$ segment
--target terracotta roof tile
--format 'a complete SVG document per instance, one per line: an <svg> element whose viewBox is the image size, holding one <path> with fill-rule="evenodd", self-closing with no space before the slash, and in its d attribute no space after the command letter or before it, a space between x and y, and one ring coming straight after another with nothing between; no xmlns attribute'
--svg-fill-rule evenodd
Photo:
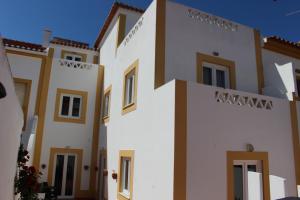
<svg viewBox="0 0 300 200"><path fill-rule="evenodd" d="M96 49L103 38L110 24L119 8L123 8L129 10L141 13L144 13L145 10L128 5L120 2L115 2L112 7L109 13L109 14L106 19L94 44L94 46Z"/></svg>
<svg viewBox="0 0 300 200"><path fill-rule="evenodd" d="M79 48L91 50L95 50L94 48L90 48L88 43L86 43L78 41L68 39L57 37L53 37L53 38L50 42L50 43L55 44L57 44L67 46Z"/></svg>
<svg viewBox="0 0 300 200"><path fill-rule="evenodd" d="M9 39L7 38L3 38L3 40L4 46L9 47L10 47L26 50L41 52L45 52L46 48L39 44L36 44L22 41Z"/></svg>
<svg viewBox="0 0 300 200"><path fill-rule="evenodd" d="M300 59L300 44L298 43L289 41L277 36L273 36L265 38L264 47L266 49L279 53L292 57L299 59Z"/></svg>

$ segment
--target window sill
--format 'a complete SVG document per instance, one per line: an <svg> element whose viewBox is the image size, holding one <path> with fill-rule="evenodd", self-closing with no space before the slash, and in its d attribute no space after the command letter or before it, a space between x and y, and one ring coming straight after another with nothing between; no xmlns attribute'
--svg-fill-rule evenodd
<svg viewBox="0 0 300 200"><path fill-rule="evenodd" d="M136 103L134 102L125 106L123 106L122 111L122 115L124 115L135 110L136 110Z"/></svg>
<svg viewBox="0 0 300 200"><path fill-rule="evenodd" d="M72 123L85 124L85 118L78 118L80 119L72 118L62 117L58 116L54 116L54 121L57 122Z"/></svg>
<svg viewBox="0 0 300 200"><path fill-rule="evenodd" d="M121 192L119 192L118 195L118 200L130 200L130 195L127 195Z"/></svg>
<svg viewBox="0 0 300 200"><path fill-rule="evenodd" d="M102 118L102 122L104 123L108 123L110 118L110 116L106 116Z"/></svg>

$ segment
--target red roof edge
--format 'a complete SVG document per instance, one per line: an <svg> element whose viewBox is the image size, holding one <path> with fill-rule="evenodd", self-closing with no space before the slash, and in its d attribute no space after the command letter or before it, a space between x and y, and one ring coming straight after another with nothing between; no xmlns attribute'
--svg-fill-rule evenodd
<svg viewBox="0 0 300 200"><path fill-rule="evenodd" d="M32 43L16 40L5 38L3 38L3 42L4 46L9 47L17 48L19 49L35 51L40 52L45 52L46 48L39 44Z"/></svg>
<svg viewBox="0 0 300 200"><path fill-rule="evenodd" d="M115 2L112 7L109 13L109 14L106 19L103 26L102 27L94 44L94 48L97 48L99 44L103 38L110 24L118 9L121 8L137 12L142 13L146 12L145 11L145 10L128 5L120 2Z"/></svg>

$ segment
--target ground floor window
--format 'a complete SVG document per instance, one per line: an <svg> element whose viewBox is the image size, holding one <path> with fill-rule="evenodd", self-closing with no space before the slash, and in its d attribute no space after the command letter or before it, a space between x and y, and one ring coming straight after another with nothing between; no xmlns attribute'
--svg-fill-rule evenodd
<svg viewBox="0 0 300 200"><path fill-rule="evenodd" d="M118 191L118 200L132 199L133 183L133 175L134 155L134 151L120 151L119 162Z"/></svg>
<svg viewBox="0 0 300 200"><path fill-rule="evenodd" d="M255 160L235 160L234 163L234 200L249 200L256 199L258 200L263 199L262 180L262 166L261 161Z"/></svg>
<svg viewBox="0 0 300 200"><path fill-rule="evenodd" d="M270 199L269 172L268 153L264 152L227 152L227 188L228 200L259 200Z"/></svg>

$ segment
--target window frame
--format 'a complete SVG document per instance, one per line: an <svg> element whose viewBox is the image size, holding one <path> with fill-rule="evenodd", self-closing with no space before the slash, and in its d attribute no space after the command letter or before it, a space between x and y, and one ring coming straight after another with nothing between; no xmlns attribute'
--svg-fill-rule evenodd
<svg viewBox="0 0 300 200"><path fill-rule="evenodd" d="M105 89L103 97L103 104L102 119L104 123L110 122L109 121L110 117L110 113L111 99L111 93L112 87L111 85L106 89ZM106 99L107 95L109 98L108 105L108 109L107 114L105 113L106 109Z"/></svg>
<svg viewBox="0 0 300 200"><path fill-rule="evenodd" d="M138 76L138 72L139 60L137 60L127 68L124 73L123 82L123 87L122 106L122 115L123 115L130 112L135 110L137 105L137 92ZM129 103L126 103L127 93L127 82L128 78L127 78L132 72L134 76L133 87L133 94L132 99L133 101Z"/></svg>
<svg viewBox="0 0 300 200"><path fill-rule="evenodd" d="M205 66L205 63L208 63L224 67L228 68L228 74L229 84L228 88L232 89L236 89L236 79L235 62L231 60L226 59L219 57L208 55L200 53L197 53L197 63L196 68L197 66L196 73L196 78L197 82L203 84L203 66Z"/></svg>
<svg viewBox="0 0 300 200"><path fill-rule="evenodd" d="M133 193L133 181L134 163L134 151L132 150L120 150L119 155L119 161L118 180L117 200L125 200L132 199ZM124 173L123 168L123 163L124 159L130 161L129 172L129 179L128 177L129 182L128 185L129 189L127 194L123 192L123 183L124 185L123 176Z"/></svg>
<svg viewBox="0 0 300 200"><path fill-rule="evenodd" d="M203 72L204 68L208 68L211 69L212 75L212 86L223 88L223 87L217 86L217 70L225 72L224 73L225 77L225 86L224 88L229 88L230 86L230 81L229 76L230 76L228 67L223 66L216 64L205 62L203 62L202 71L202 76L203 84L205 84L204 81L204 74ZM208 85L207 83L206 85Z"/></svg>
<svg viewBox="0 0 300 200"><path fill-rule="evenodd" d="M269 168L268 152L247 152L231 151L227 151L227 199L230 200L234 199L234 163L237 161L247 161L254 160L261 161L262 178L263 186L262 184L263 194L263 199L270 199Z"/></svg>
<svg viewBox="0 0 300 200"><path fill-rule="evenodd" d="M26 129L28 113L30 98L31 90L32 80L28 79L26 79L14 77L13 79L14 83L24 84L25 86L25 93L24 98L23 105L21 105L23 112L24 119L24 123L22 129L24 132Z"/></svg>
<svg viewBox="0 0 300 200"><path fill-rule="evenodd" d="M71 90L67 89L57 88L56 98L54 116L54 121L59 122L79 123L84 124L86 120L87 102L87 100L88 92L83 91ZM73 117L72 115L72 111L73 107L71 106L73 103L73 99L78 97L81 98L80 109L79 117ZM70 96L70 100L69 111L68 116L61 115L62 105L62 101L64 96Z"/></svg>
<svg viewBox="0 0 300 200"><path fill-rule="evenodd" d="M77 52L69 51L65 50L61 50L61 59L66 59L67 56L71 56L75 58L76 57L81 57L81 61L75 61L75 59L71 61L78 62L86 62L87 60L87 54L85 54Z"/></svg>

